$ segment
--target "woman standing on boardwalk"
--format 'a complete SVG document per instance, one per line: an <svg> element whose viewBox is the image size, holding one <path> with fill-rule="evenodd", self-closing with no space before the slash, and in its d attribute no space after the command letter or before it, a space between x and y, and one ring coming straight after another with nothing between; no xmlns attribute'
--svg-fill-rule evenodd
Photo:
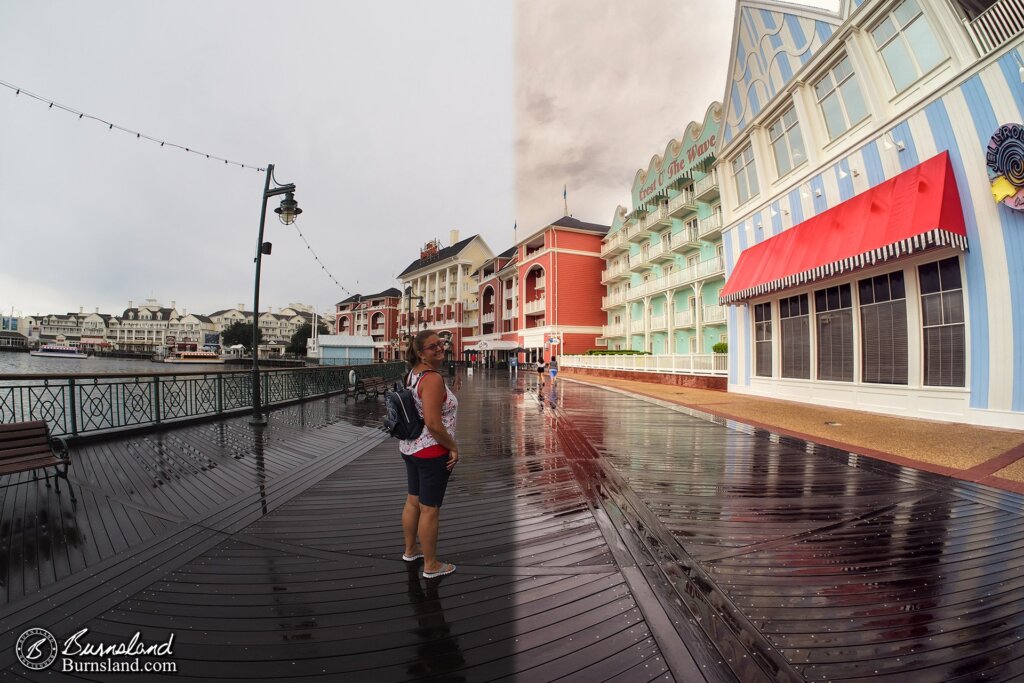
<svg viewBox="0 0 1024 683"><path fill-rule="evenodd" d="M424 429L418 438L400 441L400 450L407 469L408 493L402 515L405 549L403 560L410 562L423 558L423 578L434 578L455 572L455 565L437 560L437 544L440 509L451 472L460 458L455 437L458 402L456 395L447 386L438 370L443 362L447 344L432 330L423 330L411 339L405 356L411 370L406 377L406 384L414 389L414 402L424 421Z"/></svg>

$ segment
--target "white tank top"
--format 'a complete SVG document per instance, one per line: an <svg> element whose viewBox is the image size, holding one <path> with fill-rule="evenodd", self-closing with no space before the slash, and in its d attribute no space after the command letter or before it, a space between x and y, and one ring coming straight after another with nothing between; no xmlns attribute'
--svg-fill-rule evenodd
<svg viewBox="0 0 1024 683"><path fill-rule="evenodd" d="M457 397L445 383L446 396L442 406L442 424L450 435L455 439L456 433L456 427L458 403ZM428 429L424 426L423 430L418 438L411 440L400 440L399 445L400 452L409 456L431 446L439 445ZM418 385L420 380L428 371L418 373L411 372L406 385L414 389L413 393L415 405L422 419L423 416L423 405Z"/></svg>

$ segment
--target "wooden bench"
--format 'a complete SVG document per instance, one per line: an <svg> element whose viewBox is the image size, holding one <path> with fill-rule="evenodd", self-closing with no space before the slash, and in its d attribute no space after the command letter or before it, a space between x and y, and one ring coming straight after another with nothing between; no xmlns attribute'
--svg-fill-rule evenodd
<svg viewBox="0 0 1024 683"><path fill-rule="evenodd" d="M67 478L67 473L70 462L70 454L64 439L50 436L48 426L44 420L18 423L0 424L0 476L32 471L34 480L38 478L38 470L42 469L46 478L46 486L50 487L48 469L54 468L54 480L57 492L60 492L58 477L63 477L68 484L71 500L76 501L74 493ZM7 484L4 488L13 484Z"/></svg>
<svg viewBox="0 0 1024 683"><path fill-rule="evenodd" d="M389 383L382 377L362 377L357 383L355 394L364 393L368 398L371 393L376 397L384 393L389 388Z"/></svg>

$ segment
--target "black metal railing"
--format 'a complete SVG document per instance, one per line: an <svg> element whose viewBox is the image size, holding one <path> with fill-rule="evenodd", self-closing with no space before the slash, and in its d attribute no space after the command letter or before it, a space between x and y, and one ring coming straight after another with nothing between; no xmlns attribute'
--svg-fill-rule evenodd
<svg viewBox="0 0 1024 683"><path fill-rule="evenodd" d="M0 375L0 424L44 419L50 425L51 434L69 436L224 414L252 407L251 373L246 370L185 374L7 375ZM403 361L365 365L269 369L261 371L261 392L265 406L353 391L363 377L382 377L389 381L400 378L406 369Z"/></svg>

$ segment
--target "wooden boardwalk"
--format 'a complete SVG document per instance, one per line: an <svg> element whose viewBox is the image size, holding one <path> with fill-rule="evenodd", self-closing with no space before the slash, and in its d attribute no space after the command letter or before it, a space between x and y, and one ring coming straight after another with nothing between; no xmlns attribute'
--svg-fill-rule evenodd
<svg viewBox="0 0 1024 683"><path fill-rule="evenodd" d="M462 390L459 439L463 456L442 509L441 556L459 565L456 574L428 582L400 559L404 470L394 443L373 430L381 404L327 399L277 410L261 435L238 418L79 445L70 471L78 505L30 480L0 490L0 677L6 680L125 680L125 675L26 670L15 658L14 642L28 627L45 627L60 640L85 627L91 642L126 642L138 631L146 643L164 642L173 633L174 679L534 681L749 681L796 680L1006 681L1024 678L1024 622L1016 595L1024 583L1024 519L1021 496L889 465L602 389L561 381L555 390L538 396L533 372L514 379L499 372L476 375Z"/></svg>
<svg viewBox="0 0 1024 683"><path fill-rule="evenodd" d="M329 400L275 411L262 439L254 440L243 418L87 445L77 450L71 478L80 501L77 507L32 481L6 490L19 519L20 555L8 555L7 603L0 613L0 668L7 677L61 679L59 671L29 672L14 659L13 641L29 627L45 627L60 638L86 627L95 642L126 642L138 631L146 642L162 642L174 633L175 679L466 680L673 680L669 664L704 678L645 586L634 596L628 574L605 539L609 528L585 497L548 423L553 416L514 388L481 377L463 392L460 439L466 458L451 482L442 515L442 557L459 565L456 574L429 582L401 559L400 509L404 499L404 469L394 443L370 429L380 405ZM81 532L52 545L61 549L61 562L25 562L51 515L38 513L45 505ZM644 613L652 614L669 637L670 662L663 654ZM701 654L714 669L715 647L703 641ZM732 680L727 668L720 664L713 680ZM91 680L116 680L118 675L87 674ZM156 520L142 532L139 519Z"/></svg>

